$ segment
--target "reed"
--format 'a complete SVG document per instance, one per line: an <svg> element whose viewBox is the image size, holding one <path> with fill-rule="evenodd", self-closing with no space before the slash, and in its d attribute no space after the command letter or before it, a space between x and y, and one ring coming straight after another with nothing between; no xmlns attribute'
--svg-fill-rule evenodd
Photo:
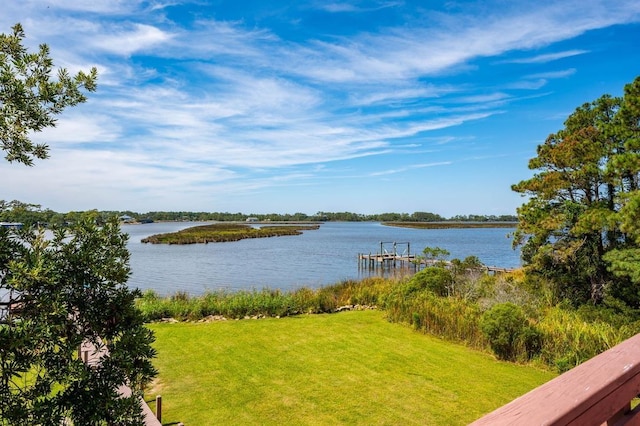
<svg viewBox="0 0 640 426"><path fill-rule="evenodd" d="M151 290L145 292L136 302L146 321L156 321L165 318L173 318L179 320L199 320L209 316L219 315L232 319L257 316L278 317L312 313L330 313L345 305L377 305L379 301L394 285L395 281L378 278L370 278L359 281L349 280L330 286L317 289L301 288L291 292L267 289L231 292L222 290L194 297L182 292L164 298Z"/></svg>
<svg viewBox="0 0 640 426"><path fill-rule="evenodd" d="M480 294L480 298L465 297L455 291L451 296L440 296L442 285L425 281L423 277L418 276L398 285L385 297L382 305L390 321L406 323L421 332L438 336L449 341L460 342L472 347L487 350L491 347L489 339L482 331L482 315L496 305L510 303L519 306L524 314L522 328L524 335L513 336L515 344L509 358L522 362L533 361L562 372L575 366L640 332L640 322L628 313L626 322L621 315L610 314L610 308L604 307L575 310L564 304L549 305L544 288L533 289L521 281L527 278L518 273L496 277L487 277L477 280L471 285L468 277L458 276L451 285L455 287L479 285L467 293ZM443 280L449 280L448 275L431 273L430 278L439 277ZM609 323L601 318L612 319Z"/></svg>
<svg viewBox="0 0 640 426"><path fill-rule="evenodd" d="M441 297L426 290L421 292L408 295L396 291L386 299L384 308L390 321L407 323L412 325L416 330L443 338L450 341L460 342L475 348L487 348L487 343L482 334L479 325L482 312L477 304L463 299L452 297Z"/></svg>
<svg viewBox="0 0 640 426"><path fill-rule="evenodd" d="M600 353L620 343L638 332L637 322L619 326L599 321L586 322L578 312L557 306L548 309L536 325L542 336L542 348L540 357L543 363L556 367L558 371L562 372L574 367Z"/></svg>

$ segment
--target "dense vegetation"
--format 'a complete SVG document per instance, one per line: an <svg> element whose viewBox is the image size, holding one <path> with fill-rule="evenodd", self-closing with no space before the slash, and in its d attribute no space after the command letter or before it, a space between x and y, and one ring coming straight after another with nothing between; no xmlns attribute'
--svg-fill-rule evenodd
<svg viewBox="0 0 640 426"><path fill-rule="evenodd" d="M301 235L303 230L313 230L318 229L319 225L275 226L262 226L258 228L243 224L216 223L216 224L196 226L176 232L152 235L141 240L142 243L163 244L187 244L237 241L242 239L255 238L261 238L292 235Z"/></svg>
<svg viewBox="0 0 640 426"><path fill-rule="evenodd" d="M463 228L511 228L516 227L516 222L495 222L485 221L481 222L459 221L447 221L443 222L386 222L383 224L390 226L424 229L440 229Z"/></svg>
<svg viewBox="0 0 640 426"><path fill-rule="evenodd" d="M142 213L130 211L109 211L71 212L61 213L44 208L40 205L22 202L17 200L9 201L0 200L0 222L18 222L26 224L55 224L59 225L76 222L88 213L96 217L103 222L114 216L118 217L127 216L133 221L141 222L148 221L208 221L243 222L251 218L264 222L290 222L313 221L317 222L336 221L342 221L361 222L365 221L388 222L440 222L444 221L459 222L516 222L516 215L457 215L450 218L445 218L437 214L425 212L403 213L387 213L367 215L349 212L319 212L314 215L308 215L304 213L286 214L273 213L269 214L254 214L219 212L190 212L186 211L162 212L157 211Z"/></svg>
<svg viewBox="0 0 640 426"><path fill-rule="evenodd" d="M577 306L586 303L601 303L610 296L635 309L640 308L640 78L624 87L624 97L616 98L606 95L593 102L582 105L565 121L564 128L550 135L544 143L538 146L537 156L530 161L529 167L536 172L534 176L513 186L514 190L528 197L528 201L518 209L519 226L516 235L516 242L523 244L522 254L529 273L543 278L552 284L555 295Z"/></svg>

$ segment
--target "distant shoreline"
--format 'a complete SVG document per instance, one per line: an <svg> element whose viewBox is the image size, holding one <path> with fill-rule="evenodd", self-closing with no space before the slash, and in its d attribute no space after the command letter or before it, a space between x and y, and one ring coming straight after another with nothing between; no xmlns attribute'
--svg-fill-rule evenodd
<svg viewBox="0 0 640 426"><path fill-rule="evenodd" d="M459 229L468 228L513 228L517 227L517 222L382 222L383 225L388 226L421 229L442 229L461 228Z"/></svg>

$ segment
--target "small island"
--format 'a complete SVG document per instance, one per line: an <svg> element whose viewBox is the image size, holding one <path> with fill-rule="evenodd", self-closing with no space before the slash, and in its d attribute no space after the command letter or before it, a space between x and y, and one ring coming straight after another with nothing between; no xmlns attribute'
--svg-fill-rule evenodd
<svg viewBox="0 0 640 426"><path fill-rule="evenodd" d="M224 242L236 241L249 238L262 238L291 235L301 235L302 231L318 229L320 225L316 224L304 225L299 224L293 225L273 225L257 227L244 224L232 223L215 223L215 224L195 226L177 232L152 235L141 240L142 243L161 244L188 244Z"/></svg>

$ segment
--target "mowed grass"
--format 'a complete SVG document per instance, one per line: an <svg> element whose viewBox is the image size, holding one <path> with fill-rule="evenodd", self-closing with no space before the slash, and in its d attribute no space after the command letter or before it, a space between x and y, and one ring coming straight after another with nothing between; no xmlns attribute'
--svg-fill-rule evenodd
<svg viewBox="0 0 640 426"><path fill-rule="evenodd" d="M159 323L148 325L156 334L158 379L145 394L150 401L160 394L163 398L163 424L182 422L186 425L228 425L249 424L272 425L321 425L344 424L383 425L466 424L554 377L554 373L499 361L489 355L418 333L404 325L388 323L381 311L355 311L336 314L304 315L295 317L203 323Z"/></svg>

